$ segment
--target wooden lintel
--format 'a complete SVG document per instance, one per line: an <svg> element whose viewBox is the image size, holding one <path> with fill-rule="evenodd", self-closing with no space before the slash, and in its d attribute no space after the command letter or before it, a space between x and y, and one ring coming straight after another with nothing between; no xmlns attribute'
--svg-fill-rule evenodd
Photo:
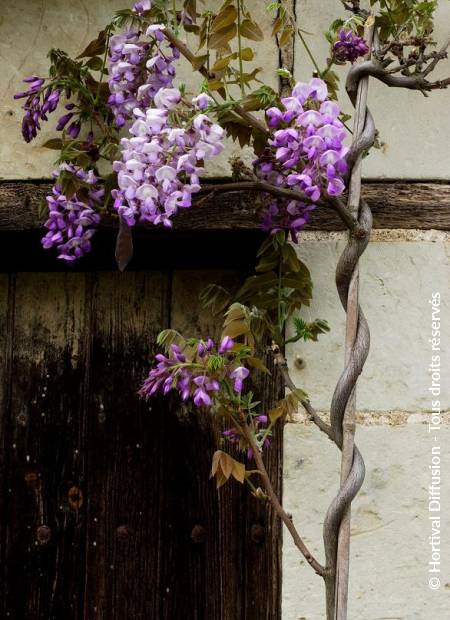
<svg viewBox="0 0 450 620"><path fill-rule="evenodd" d="M429 182L401 180L397 181L366 181L363 187L363 195L372 209L374 218L374 228L383 229L427 229L450 230L450 182ZM260 216L255 211L255 193L242 191L200 197L201 205L181 211L174 220L174 229L180 231L196 231L258 230L260 226ZM42 222L38 216L38 208L40 203L51 190L51 182L46 181L4 181L0 183L0 232L36 230L42 228ZM340 231L344 227L337 215L326 207L318 207L313 214L308 230ZM106 229L114 227L118 224L113 217L104 221L103 225Z"/></svg>

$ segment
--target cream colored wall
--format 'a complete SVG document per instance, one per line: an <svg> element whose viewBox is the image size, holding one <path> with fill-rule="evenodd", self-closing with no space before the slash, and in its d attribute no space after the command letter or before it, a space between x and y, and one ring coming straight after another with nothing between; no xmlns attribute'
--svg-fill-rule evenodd
<svg viewBox="0 0 450 620"><path fill-rule="evenodd" d="M21 102L13 100L13 94L23 89L21 81L25 76L33 74L45 76L48 70L46 55L50 47L58 47L72 54L79 53L110 19L114 11L132 5L126 0L103 0L99 2L88 2L84 0L3 0L0 18L0 59L2 70L0 77L0 178L12 179L49 177L52 170L55 153L41 146L49 137L53 137L58 115L58 111L49 117L49 122L42 124L43 130L33 142L27 145L21 137ZM254 61L246 64L250 71L257 66L263 68L260 79L277 89L278 52L275 39L271 38L271 17L265 9L267 2L259 0L252 9L253 15L267 35L265 42L260 48ZM249 164L254 158L249 148L244 151L230 140L225 153L208 165L208 174L219 176L230 175L229 157L234 155L244 157ZM183 82L193 89L198 87L200 80L187 63L182 61L177 67L177 84ZM222 0L213 0L217 8L222 4Z"/></svg>
<svg viewBox="0 0 450 620"><path fill-rule="evenodd" d="M386 143L382 150L373 151L364 163L364 176L369 177L447 179L450 175L450 90L435 91L427 99L421 93L392 89L372 79L369 90L369 103L380 133L380 139ZM296 12L301 27L308 32L317 34L325 31L336 16L336 8L340 3L336 0L296 0ZM450 37L450 1L440 0L437 14L435 39L442 44ZM299 41L296 47L296 78L303 79L311 73L312 66ZM316 58L326 58L327 46L319 35L308 39ZM437 77L450 76L450 59L443 61ZM344 108L349 109L345 94L341 99ZM344 68L337 72L344 77Z"/></svg>
<svg viewBox="0 0 450 620"><path fill-rule="evenodd" d="M0 178L27 178L49 176L55 155L40 146L52 132L56 119L55 114L33 145L26 145L22 140L20 132L21 114L20 103L12 100L13 94L21 89L20 79L32 73L45 74L47 66L46 54L49 47L60 47L72 54L81 49L108 20L114 10L125 7L128 2L121 0L105 0L101 2L89 2L81 0L3 0L0 21L0 59L2 66L0 77ZM382 138L386 144L382 150L374 151L365 162L365 176L375 177L449 178L450 158L448 143L450 135L450 91L434 92L428 100L420 94L389 89L384 85L371 82L369 99ZM308 38L317 59L325 59L328 47L321 34L336 15L337 0L296 0L296 13L302 29L317 35ZM266 40L259 48L254 66L262 66L262 79L276 88L277 80L278 52L275 41L270 35L270 17L266 10L269 0L259 0L251 3L253 13L266 34ZM438 15L437 38L442 41L450 35L450 1L441 0ZM243 155L241 149L234 144L230 144L226 155L213 162L207 171L214 175L229 174L228 156L235 154ZM313 67L299 42L296 48L296 79L307 79ZM185 64L179 73L179 80L192 84L193 73ZM444 61L442 71L450 73L450 61ZM247 150L244 155L251 162L252 154ZM341 99L344 107L348 106L345 94ZM221 0L214 0L218 6Z"/></svg>
<svg viewBox="0 0 450 620"><path fill-rule="evenodd" d="M450 483L445 473L450 465L450 234L436 231L376 231L361 261L361 303L371 330L370 354L357 388L357 424L356 441L366 462L366 479L360 493L352 505L351 573L349 620L448 620L450 573L445 554L450 544ZM300 237L298 253L311 269L314 286L313 304L302 313L307 321L317 317L328 319L332 331L316 343L296 344L287 348L290 365L299 357L304 360L304 368L292 371L296 384L307 391L314 406L326 417L335 385L343 369L344 314L336 294L333 272L345 242L343 233L304 233ZM292 515L307 544L319 558L323 558L322 529L324 515L339 486L339 453L324 435L304 419L301 412L285 429L284 506ZM285 534L283 552L283 620L323 620L325 616L322 584L297 551L289 536ZM440 445L442 456L442 565L441 586L436 592L428 587L429 538L431 530L428 508L428 489L431 482L430 465L433 445ZM429 365L431 361L431 317L429 300L434 292L441 293L441 393L439 397L442 411L440 431L429 433L431 402Z"/></svg>

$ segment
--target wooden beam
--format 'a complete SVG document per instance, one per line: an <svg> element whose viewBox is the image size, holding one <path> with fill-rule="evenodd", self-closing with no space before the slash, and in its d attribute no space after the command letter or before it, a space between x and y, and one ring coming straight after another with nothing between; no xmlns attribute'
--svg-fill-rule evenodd
<svg viewBox="0 0 450 620"><path fill-rule="evenodd" d="M450 182L400 181L371 181L363 183L363 195L371 207L374 217L374 228L383 229L427 229L450 230ZM255 192L232 192L195 199L199 207L182 210L174 220L174 228L179 231L202 230L258 230L260 218L255 211ZM46 180L41 181L4 181L0 183L0 232L35 230L43 227L38 215L39 204L51 190L51 183ZM342 230L343 226L337 215L326 207L318 207L313 214L308 230ZM105 228L117 227L117 220L112 217L105 220L102 225Z"/></svg>

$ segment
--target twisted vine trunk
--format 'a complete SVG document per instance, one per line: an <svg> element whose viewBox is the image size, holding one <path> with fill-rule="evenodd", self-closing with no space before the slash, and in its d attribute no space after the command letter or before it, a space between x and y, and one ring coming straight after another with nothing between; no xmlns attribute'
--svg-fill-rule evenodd
<svg viewBox="0 0 450 620"><path fill-rule="evenodd" d="M325 576L327 620L346 620L347 614L350 526L350 505L362 485L365 474L364 460L354 442L355 419L355 392L357 380L362 371L369 351L370 337L368 325L358 300L359 277L359 259L368 245L372 223L371 211L366 202L360 199L362 153L373 144L375 137L375 126L371 115L366 106L367 96L367 78L358 74L358 66L354 66L349 73L346 86L348 94L355 108L355 123L354 140L349 158L351 167L348 208L356 217L359 225L350 232L348 242L338 262L336 273L336 285L342 305L347 314L346 335L346 355L345 366L334 391L330 412L331 438L342 452L341 485L339 492L330 505L325 518L323 532L327 570ZM366 30L366 38L371 44L373 27Z"/></svg>

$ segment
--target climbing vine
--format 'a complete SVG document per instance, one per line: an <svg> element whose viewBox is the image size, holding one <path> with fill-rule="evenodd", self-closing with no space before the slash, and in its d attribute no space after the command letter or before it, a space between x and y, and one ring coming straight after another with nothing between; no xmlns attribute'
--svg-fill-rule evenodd
<svg viewBox="0 0 450 620"><path fill-rule="evenodd" d="M220 488L232 478L248 487L257 500L270 502L288 529L300 553L325 581L328 620L346 618L349 506L364 481L364 463L350 433L355 385L368 353L369 331L357 295L357 263L370 238L371 212L361 195L361 160L378 141L375 124L366 102L369 76L389 86L416 90L424 94L450 86L450 78L435 81L430 76L447 53L448 42L439 48L433 38L433 19L438 1L392 0L335 0L337 16L325 34L330 52L322 64L313 56L308 42L311 35L301 30L289 3L273 2L266 7L273 17L272 34L283 49L297 37L316 69L308 82L296 82L288 67L279 68L280 93L261 81L261 69L248 64L256 58L254 46L265 37L245 0L225 0L219 8L215 2L143 0L119 12L75 59L60 49L49 50L49 75L25 77L25 90L14 97L24 100L22 134L27 143L36 139L43 123L58 110L55 136L43 145L58 152L53 191L41 208L45 230L42 246L56 252L57 258L72 265L89 252L102 217L116 217L119 225L115 257L122 271L132 258L132 228L140 224L171 227L180 209L202 207L196 196L246 190L255 194L255 214L268 234L258 253L255 272L233 291L213 285L204 290L201 301L224 324L221 338L216 342L206 333L199 339L167 329L158 336L160 350L139 394L145 399L174 391L202 415L208 413L224 419L223 446L213 455L211 473ZM316 413L307 394L292 382L284 352L285 344L316 339L330 329L321 318L307 323L298 314L311 301L312 287L310 272L295 252L298 236L316 208L336 210L349 231L348 244L337 266L336 281L341 303L348 314L346 362L331 403L330 425ZM342 484L324 519L325 563L313 557L274 490L263 461L274 429L302 405L311 419L343 452ZM234 157L229 182L202 185L206 163L220 155L228 138L254 150L252 166ZM252 375L269 372L265 361L271 355L286 385L286 395L271 411L263 411L251 388ZM351 117L343 113L337 101L340 85L335 66L349 65L345 88L355 109L352 137L349 128ZM180 62L188 62L201 79L195 92L176 75ZM242 458L231 457L229 445L238 450Z"/></svg>

